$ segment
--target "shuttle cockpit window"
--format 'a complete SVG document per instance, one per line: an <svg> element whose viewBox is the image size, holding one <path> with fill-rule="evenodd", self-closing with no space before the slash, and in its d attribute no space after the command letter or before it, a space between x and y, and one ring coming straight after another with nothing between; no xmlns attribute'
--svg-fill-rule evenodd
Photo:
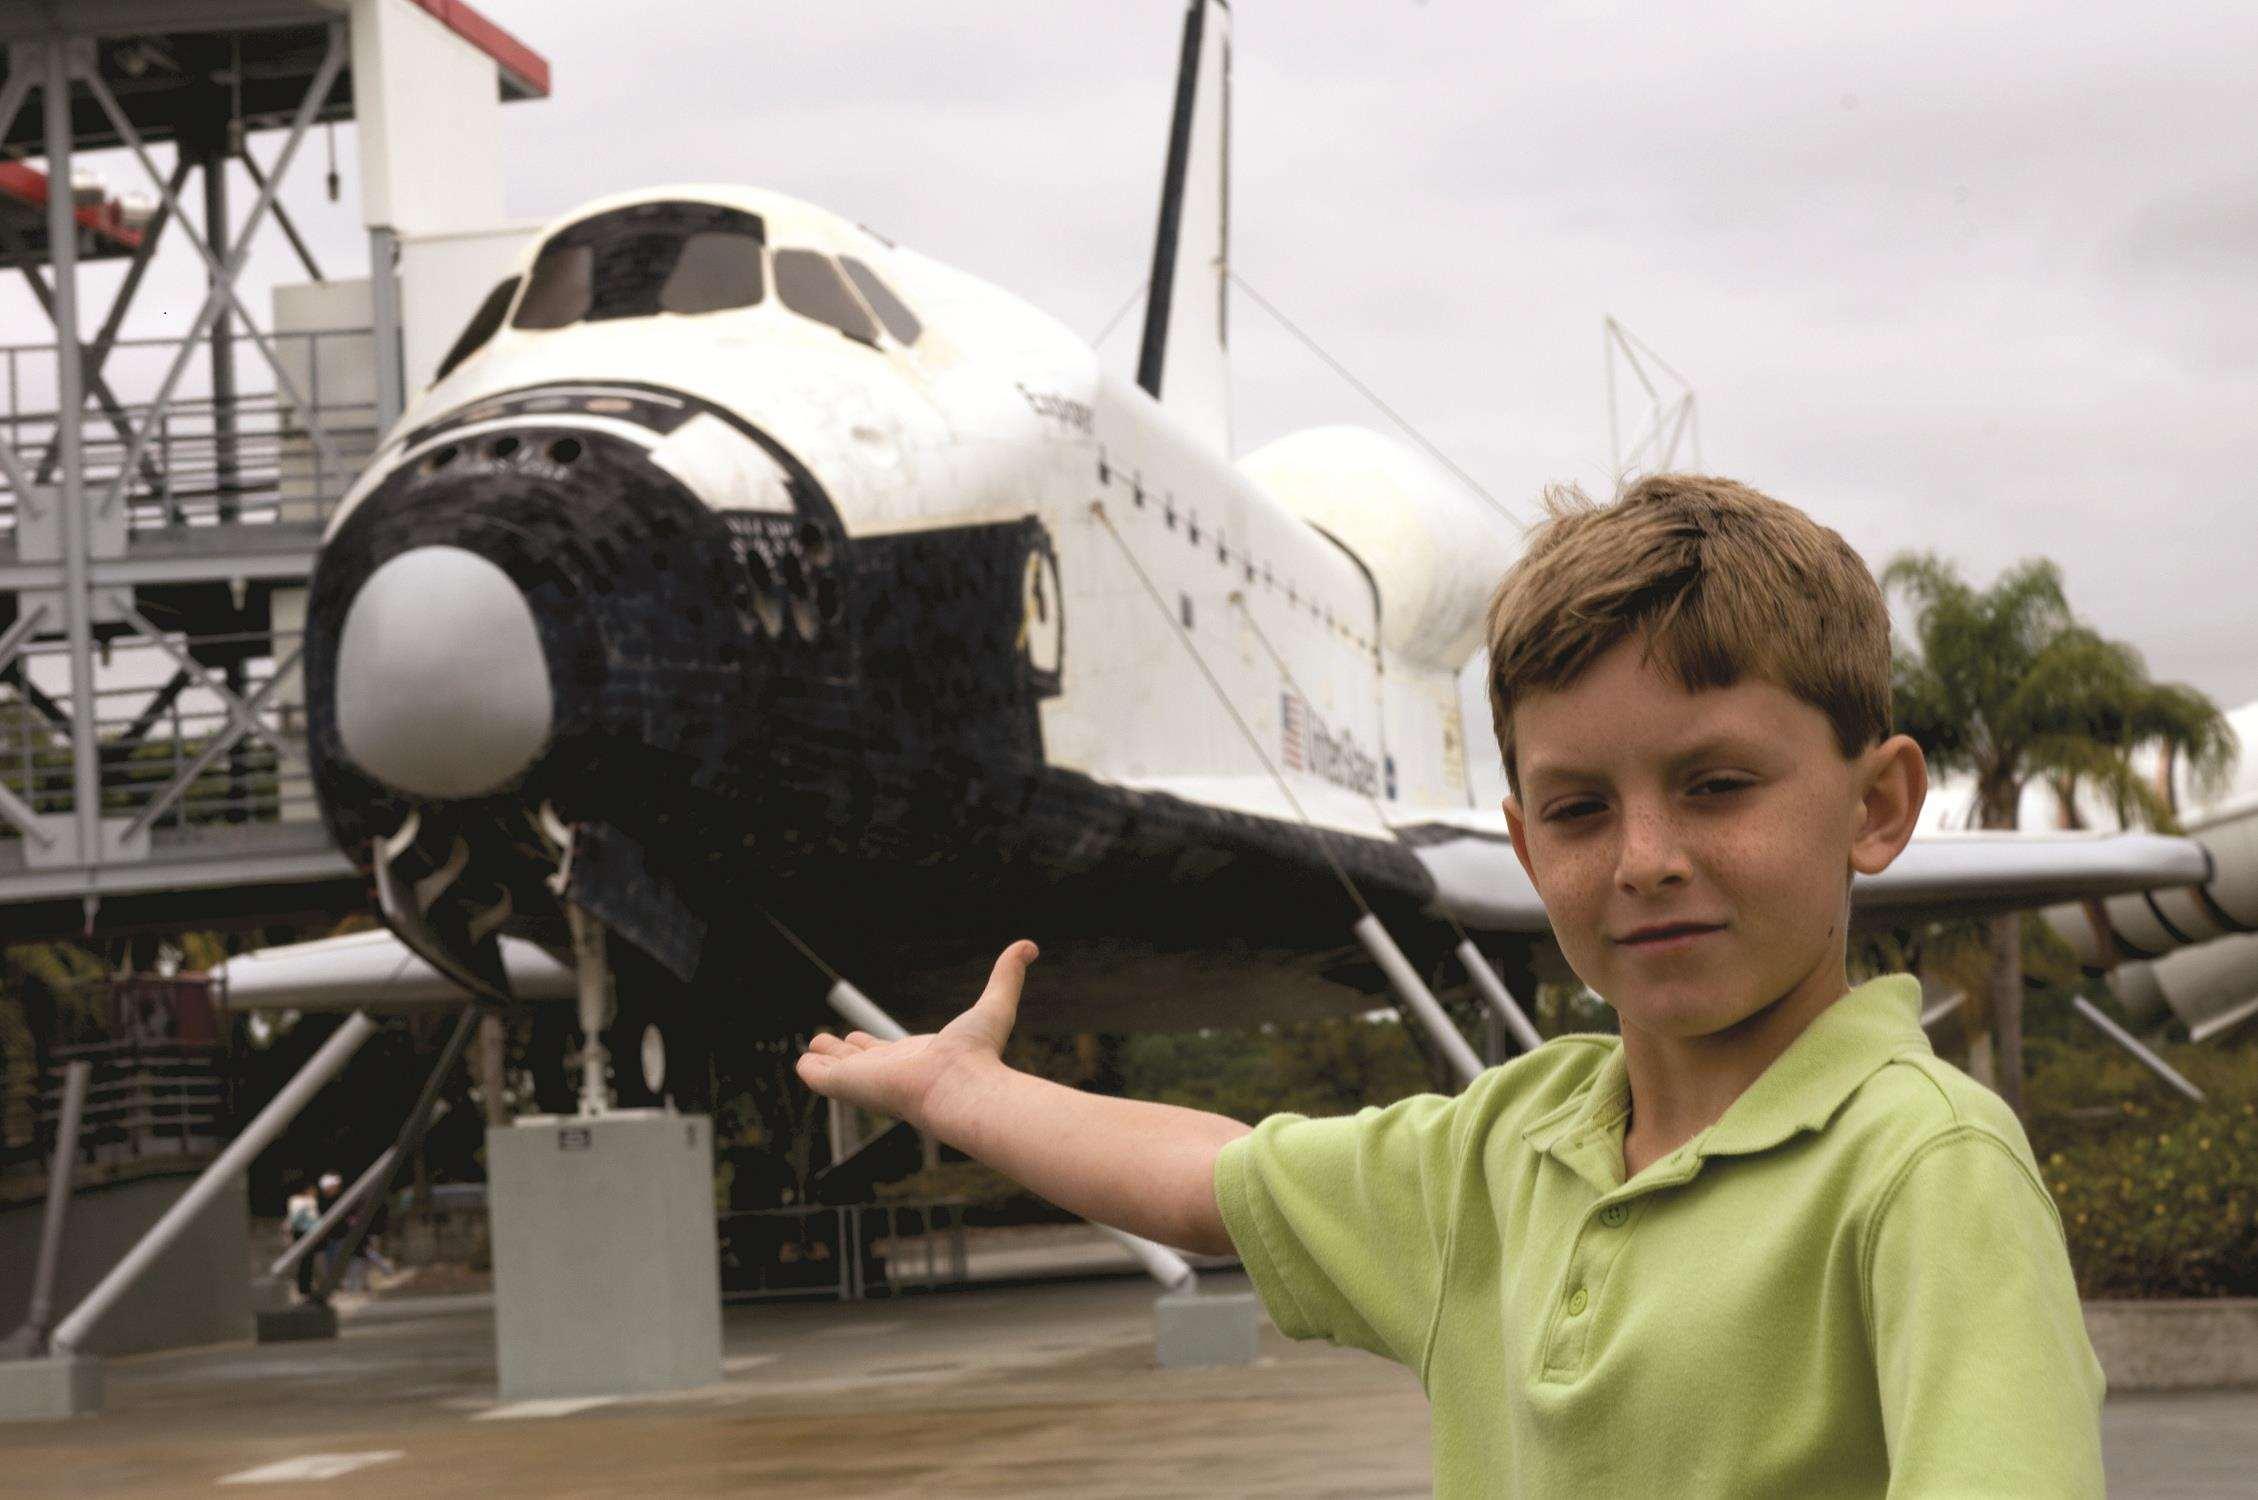
<svg viewBox="0 0 2258 1500"><path fill-rule="evenodd" d="M906 347L914 344L922 332L921 324L908 307L874 271L862 262L852 257L840 256L840 265L883 325L896 342Z"/></svg>
<svg viewBox="0 0 2258 1500"><path fill-rule="evenodd" d="M880 329L829 256L806 249L777 249L774 254L774 268L778 297L787 307L804 316L831 326L846 336L875 347Z"/></svg>
<svg viewBox="0 0 2258 1500"><path fill-rule="evenodd" d="M497 284L483 300L438 366L433 380L443 379L489 341L499 329L520 284L520 277L512 276Z"/></svg>
<svg viewBox="0 0 2258 1500"><path fill-rule="evenodd" d="M581 322L671 314L694 315L755 305L765 296L764 225L760 217L714 204L666 201L629 206L583 220L555 233L540 250L511 326L523 330L557 329Z"/></svg>

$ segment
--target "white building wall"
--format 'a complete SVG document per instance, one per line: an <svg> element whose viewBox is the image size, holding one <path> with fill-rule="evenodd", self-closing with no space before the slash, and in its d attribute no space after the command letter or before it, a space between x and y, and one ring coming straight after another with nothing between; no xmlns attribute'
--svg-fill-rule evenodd
<svg viewBox="0 0 2258 1500"><path fill-rule="evenodd" d="M352 0L350 35L365 224L409 236L489 226L501 219L503 203L499 77L495 61L408 0Z"/></svg>
<svg viewBox="0 0 2258 1500"><path fill-rule="evenodd" d="M410 400L432 382L439 364L490 289L514 270L521 256L542 227L537 220L403 236L399 254L404 383Z"/></svg>

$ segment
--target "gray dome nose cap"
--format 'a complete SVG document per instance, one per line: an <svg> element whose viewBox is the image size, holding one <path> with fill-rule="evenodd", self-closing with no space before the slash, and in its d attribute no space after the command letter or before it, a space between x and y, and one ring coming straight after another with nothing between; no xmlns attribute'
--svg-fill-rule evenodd
<svg viewBox="0 0 2258 1500"><path fill-rule="evenodd" d="M337 654L336 709L344 750L359 767L399 792L437 799L459 799L493 792L524 772L544 746L552 728L551 684L536 622L525 598L503 569L477 554L452 546L423 546L386 560L363 584L348 609Z"/></svg>

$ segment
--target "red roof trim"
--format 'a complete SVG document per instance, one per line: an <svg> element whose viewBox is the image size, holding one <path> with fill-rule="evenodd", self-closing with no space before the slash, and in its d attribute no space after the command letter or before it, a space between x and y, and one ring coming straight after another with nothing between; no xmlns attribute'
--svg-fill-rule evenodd
<svg viewBox="0 0 2258 1500"><path fill-rule="evenodd" d="M16 162L0 162L0 197L10 198L33 208L45 208L49 195L49 178L45 173ZM142 234L124 225L120 208L114 200L105 199L104 203L76 208L73 215L81 225L122 247L132 249L140 247Z"/></svg>
<svg viewBox="0 0 2258 1500"><path fill-rule="evenodd" d="M547 61L469 5L458 0L410 0L413 3L495 60L508 81L526 96L546 98L550 91L550 69Z"/></svg>

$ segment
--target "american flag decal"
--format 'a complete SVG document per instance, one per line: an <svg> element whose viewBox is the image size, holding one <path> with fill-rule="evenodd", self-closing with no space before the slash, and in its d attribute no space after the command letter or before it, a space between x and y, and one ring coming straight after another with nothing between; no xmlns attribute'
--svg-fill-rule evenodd
<svg viewBox="0 0 2258 1500"><path fill-rule="evenodd" d="M1368 796L1378 795L1382 783L1379 763L1356 744L1347 731L1332 732L1300 696L1290 691L1281 693L1282 761L1287 770L1302 772Z"/></svg>

